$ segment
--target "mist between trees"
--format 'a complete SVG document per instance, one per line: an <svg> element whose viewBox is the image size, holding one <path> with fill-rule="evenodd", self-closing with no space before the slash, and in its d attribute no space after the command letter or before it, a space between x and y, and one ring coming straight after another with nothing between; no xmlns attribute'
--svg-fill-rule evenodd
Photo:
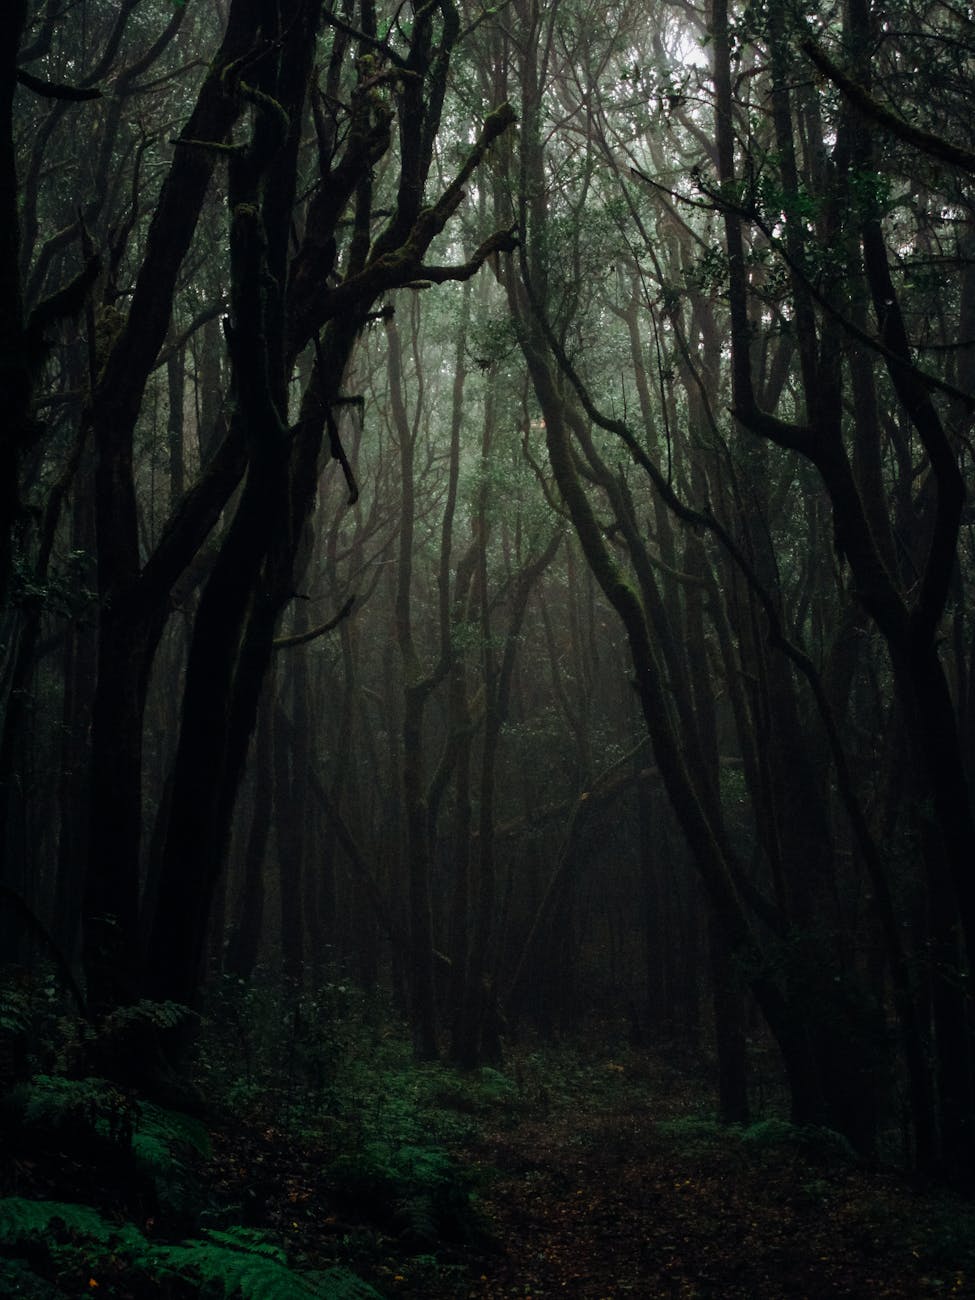
<svg viewBox="0 0 975 1300"><path fill-rule="evenodd" d="M793 1117L926 1170L963 1177L973 1157L975 906L972 439L975 380L975 234L972 183L973 21L967 6L642 3L256 0L14 0L0 13L0 342L6 406L0 456L2 952L10 961L56 960L90 1017L143 1001L200 1006L219 972L248 980L259 966L310 985L338 969L363 986L386 985L407 1009L420 1056L493 1063L523 1027L567 1034L587 1016L615 1017L643 1042L696 1042L714 1058L724 1118L745 1120L754 1061L780 1078Z"/></svg>

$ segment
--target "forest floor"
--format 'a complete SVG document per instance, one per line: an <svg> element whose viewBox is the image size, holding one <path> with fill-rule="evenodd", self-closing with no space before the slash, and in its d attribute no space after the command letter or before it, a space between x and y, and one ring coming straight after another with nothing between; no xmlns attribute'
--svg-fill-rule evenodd
<svg viewBox="0 0 975 1300"><path fill-rule="evenodd" d="M731 1130L718 1125L700 1067L661 1053L575 1047L522 1049L501 1069L463 1074L438 1065L416 1066L403 1039L375 1025L371 1046L360 1038L361 1026L326 1044L331 1080L291 1055L272 1089L263 1081L228 1089L220 1070L243 1072L226 1045L212 1055L202 1084L222 1099L203 1116L203 1142L173 1112L136 1102L135 1121L118 1124L119 1097L93 1080L36 1080L28 1086L25 1127L7 1131L10 1159L0 1161L0 1298L95 1295L126 1300L172 1300L204 1295L229 1300L363 1300L367 1297L456 1300L575 1298L579 1300L819 1300L828 1297L975 1297L975 1202L857 1161L836 1135L799 1130L774 1117ZM122 1150L132 1140L135 1163Z"/></svg>
<svg viewBox="0 0 975 1300"><path fill-rule="evenodd" d="M289 1251L312 1264L324 1254L345 1259L384 1296L431 1300L570 1297L579 1300L654 1300L661 1298L741 1300L951 1296L975 1296L975 1205L936 1189L919 1186L894 1172L864 1167L831 1135L801 1134L779 1120L728 1131L707 1117L708 1094L696 1076L645 1054L626 1053L622 1058L553 1067L549 1084L523 1080L515 1103L493 1105L447 1144L473 1189L479 1229L456 1243L414 1240L413 1225L396 1220L378 1232L367 1226L355 1205L322 1191L316 1153L286 1143L271 1129L242 1160L243 1133L226 1134L223 1155L253 1188L253 1169L272 1161L277 1192L266 1204L265 1221L289 1241ZM435 1098L440 1106L466 1108L469 1092L448 1090Z"/></svg>

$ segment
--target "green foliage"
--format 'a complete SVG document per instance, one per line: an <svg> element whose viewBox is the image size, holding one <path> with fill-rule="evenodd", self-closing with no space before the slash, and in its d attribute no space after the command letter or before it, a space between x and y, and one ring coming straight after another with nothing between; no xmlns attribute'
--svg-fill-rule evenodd
<svg viewBox="0 0 975 1300"><path fill-rule="evenodd" d="M245 1228L233 1228L221 1231L207 1231L204 1239L156 1249L152 1255L164 1269L199 1283L199 1295L216 1299L240 1295L241 1300L287 1300L291 1297L318 1296L322 1294L310 1281L288 1268L284 1252L258 1232Z"/></svg>
<svg viewBox="0 0 975 1300"><path fill-rule="evenodd" d="M472 323L470 331L470 353L475 367L481 371L487 371L508 361L514 353L518 343L515 323L506 312L492 316L483 314Z"/></svg>
<svg viewBox="0 0 975 1300"><path fill-rule="evenodd" d="M67 1002L60 971L52 966L42 966L39 973L9 967L0 972L0 1088L36 1076L99 1074L105 1061L126 1059L127 1054L144 1052L147 1039L172 1032L197 1015L192 1009L175 1002L144 999L116 1008L94 1021L80 1015L75 1002Z"/></svg>
<svg viewBox="0 0 975 1300"><path fill-rule="evenodd" d="M683 1154L696 1156L716 1152L726 1148L739 1137L739 1130L721 1123L714 1117L687 1116L671 1120L661 1121L656 1125L657 1132L673 1143Z"/></svg>
<svg viewBox="0 0 975 1300"><path fill-rule="evenodd" d="M517 1084L503 1073L490 1067L482 1067L471 1073L455 1073L444 1071L431 1078L431 1088L428 1095L428 1101L431 1105L464 1114L475 1116L485 1115L502 1108L508 1111L521 1108L521 1100Z"/></svg>
<svg viewBox="0 0 975 1300"><path fill-rule="evenodd" d="M26 1080L35 1072L49 1068L57 1056L60 1044L65 1036L64 1023L60 1018L64 1008L58 975L52 966L40 964L37 969L30 972L12 965L0 970L0 1089L9 1089L17 1082Z"/></svg>
<svg viewBox="0 0 975 1300"><path fill-rule="evenodd" d="M379 1293L351 1271L343 1267L336 1267L315 1275L315 1295L321 1300L380 1300Z"/></svg>
<svg viewBox="0 0 975 1300"><path fill-rule="evenodd" d="M0 1247L5 1249L22 1244L36 1237L46 1235L63 1241L84 1238L96 1245L115 1243L133 1246L144 1240L141 1233L131 1225L114 1225L107 1221L91 1206L66 1202L35 1200L18 1197L0 1198Z"/></svg>
<svg viewBox="0 0 975 1300"><path fill-rule="evenodd" d="M136 1101L109 1082L97 1077L78 1079L41 1075L11 1091L5 1103L8 1119L18 1127L22 1139L49 1145L53 1139L59 1147L91 1159L101 1150L137 1176L138 1182L152 1188L157 1203L163 1208L181 1215L193 1214L198 1207L198 1192L185 1158L193 1153L204 1158L209 1154L209 1138L203 1126L190 1116L144 1101Z"/></svg>
<svg viewBox="0 0 975 1300"><path fill-rule="evenodd" d="M148 1027L156 1030L165 1031L176 1029L197 1014L185 1005L170 1001L159 1002L146 999L141 999L134 1003L116 1008L100 1021L99 1032L103 1035L121 1035L134 1028Z"/></svg>
<svg viewBox="0 0 975 1300"><path fill-rule="evenodd" d="M27 1063L29 1051L31 1020L31 1007L28 992L22 988L5 984L0 987L0 1082L8 1087L28 1072Z"/></svg>
<svg viewBox="0 0 975 1300"><path fill-rule="evenodd" d="M487 1106L511 1103L517 1096L517 1085L504 1073L492 1067L484 1066L477 1070L472 1078L471 1083L477 1097Z"/></svg>
<svg viewBox="0 0 975 1300"><path fill-rule="evenodd" d="M24 1260L3 1260L0 1264L0 1276L6 1289L6 1294L19 1300L63 1300L63 1292L48 1281L38 1276Z"/></svg>
<svg viewBox="0 0 975 1300"><path fill-rule="evenodd" d="M30 1023L30 1000L26 990L22 987L6 986L0 989L0 1039L16 1038L27 1035Z"/></svg>
<svg viewBox="0 0 975 1300"><path fill-rule="evenodd" d="M725 250L717 244L705 245L701 254L683 273L688 286L704 293L715 295L726 289L728 278L728 259Z"/></svg>
<svg viewBox="0 0 975 1300"><path fill-rule="evenodd" d="M259 971L250 982L227 976L211 996L205 1033L201 1043L200 1068L208 1090L228 1098L232 1107L243 1101L251 1105L272 1092L291 1118L303 1119L305 1109L318 1113L330 1100L347 1064L355 1061L361 1048L380 1062L385 1058L380 1013L351 982L333 977L306 993L285 989ZM283 1002L289 1010L282 1014Z"/></svg>
<svg viewBox="0 0 975 1300"><path fill-rule="evenodd" d="M831 1129L819 1126L797 1126L778 1118L767 1118L748 1127L741 1134L742 1143L758 1151L791 1149L812 1157L827 1158L839 1158L852 1161L856 1160L856 1153L846 1138Z"/></svg>
<svg viewBox="0 0 975 1300"><path fill-rule="evenodd" d="M797 1126L781 1118L769 1117L745 1127L723 1124L714 1117L688 1116L660 1122L656 1125L657 1132L672 1142L683 1154L697 1156L738 1151L756 1158L802 1155L806 1160L851 1162L856 1160L856 1154L849 1142L840 1134L820 1126Z"/></svg>
<svg viewBox="0 0 975 1300"><path fill-rule="evenodd" d="M139 1116L138 1125L133 1141L134 1145L153 1141L171 1148L179 1144L185 1145L204 1157L210 1155L210 1139L205 1127L194 1117L141 1100L138 1104Z"/></svg>
<svg viewBox="0 0 975 1300"><path fill-rule="evenodd" d="M478 1235L479 1229L470 1196L469 1177L443 1149L428 1146L402 1145L392 1149L376 1141L357 1153L339 1157L331 1166L330 1173L335 1187L345 1202L356 1207L384 1226L400 1233L409 1244L430 1246L441 1240L464 1241Z"/></svg>
<svg viewBox="0 0 975 1300"><path fill-rule="evenodd" d="M122 1091L106 1080L98 1077L73 1079L50 1075L38 1075L27 1085L15 1090L12 1099L14 1106L20 1105L23 1125L33 1129L44 1129L61 1134L66 1132L76 1140L85 1137L97 1137L121 1146L131 1144L135 1123L135 1111L132 1102Z"/></svg>
<svg viewBox="0 0 975 1300"><path fill-rule="evenodd" d="M58 1201L33 1201L17 1197L0 1199L0 1254L20 1260L20 1272L28 1265L37 1274L56 1282L63 1288L71 1287L69 1294L87 1293L88 1279L95 1276L99 1263L121 1255L134 1258L147 1255L149 1247L141 1232L131 1224L114 1224L104 1218L90 1206Z"/></svg>
<svg viewBox="0 0 975 1300"><path fill-rule="evenodd" d="M72 550L63 557L61 570L55 570L41 578L36 576L23 556L15 554L11 599L11 604L25 609L50 613L63 617L76 617L96 599L91 582L92 558L86 551Z"/></svg>
<svg viewBox="0 0 975 1300"><path fill-rule="evenodd" d="M156 1199L162 1208L180 1214L195 1214L199 1207L200 1195L193 1173L183 1156L191 1152L205 1159L210 1153L209 1137L202 1125L192 1117L141 1100L138 1104L138 1117L131 1141L132 1153L138 1170L153 1187Z"/></svg>
<svg viewBox="0 0 975 1300"><path fill-rule="evenodd" d="M49 1274L62 1288L72 1286L71 1294L89 1291L90 1280L99 1285L99 1272L140 1276L157 1283L171 1278L192 1287L190 1294L212 1300L299 1300L303 1295L323 1300L371 1300L379 1294L348 1270L338 1267L312 1277L289 1268L283 1250L255 1230L240 1227L207 1231L202 1238L171 1245L150 1241L132 1224L113 1224L91 1207L72 1203L8 1198L0 1201L0 1252L14 1259L15 1271L28 1280Z"/></svg>

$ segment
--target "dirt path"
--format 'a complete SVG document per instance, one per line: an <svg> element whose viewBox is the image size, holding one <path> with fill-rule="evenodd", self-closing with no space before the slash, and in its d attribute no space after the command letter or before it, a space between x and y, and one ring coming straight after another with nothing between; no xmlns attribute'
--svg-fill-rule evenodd
<svg viewBox="0 0 975 1300"><path fill-rule="evenodd" d="M819 1300L826 1297L892 1297L914 1300L930 1295L975 1296L975 1288L957 1267L946 1267L907 1238L897 1224L913 1222L912 1193L899 1183L830 1161L781 1150L744 1150L713 1143L664 1140L650 1120L641 1114L577 1115L487 1132L471 1158L490 1171L481 1204L501 1247L498 1254L481 1258L470 1273L459 1269L439 1288L428 1275L416 1291L407 1272L396 1285L400 1294L427 1298L574 1297L580 1300L622 1300L626 1297L739 1300Z"/></svg>

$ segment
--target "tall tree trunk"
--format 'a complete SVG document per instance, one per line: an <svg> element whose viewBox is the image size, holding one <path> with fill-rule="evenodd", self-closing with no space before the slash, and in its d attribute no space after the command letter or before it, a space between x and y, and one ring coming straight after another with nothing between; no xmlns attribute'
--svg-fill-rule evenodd
<svg viewBox="0 0 975 1300"><path fill-rule="evenodd" d="M0 611L6 610L13 573L13 536L20 509L18 485L21 455L33 436L30 408L32 386L31 367L26 334L20 272L21 239L13 114L17 61L28 10L27 0L10 0L0 15L0 192L0 353L6 409L0 440Z"/></svg>
<svg viewBox="0 0 975 1300"><path fill-rule="evenodd" d="M84 960L92 1005L110 1006L138 997L140 956L138 945L139 869L142 799L142 727L151 662L167 615L168 586L153 590L140 568L133 458L134 430L148 376L168 327L177 274L189 247L216 158L211 152L184 145L177 149L157 203L128 318L103 367L92 402L92 425L96 449L95 498L99 593L103 612L99 623L98 680L92 716L91 837L84 900ZM239 102L227 89L222 72L250 46L253 0L233 0L222 44L180 139L222 141L239 113Z"/></svg>
<svg viewBox="0 0 975 1300"><path fill-rule="evenodd" d="M411 427L405 406L401 338L395 319L386 321L390 404L399 451L401 501L398 544L399 548L395 600L395 621L403 684L401 771L404 817L404 846L410 938L410 993L414 1046L419 1059L435 1059L438 1053L436 999L433 960L433 920L430 890L430 849L423 735L424 712L434 681L423 674L413 636L412 589L415 507L414 459L416 426Z"/></svg>
<svg viewBox="0 0 975 1300"><path fill-rule="evenodd" d="M226 958L226 968L231 975L245 979L252 978L258 960L263 930L267 850L272 823L273 803L273 689L270 681L265 684L263 699L259 708L252 755L254 774L254 795L248 832L245 837L236 920L229 939Z"/></svg>

